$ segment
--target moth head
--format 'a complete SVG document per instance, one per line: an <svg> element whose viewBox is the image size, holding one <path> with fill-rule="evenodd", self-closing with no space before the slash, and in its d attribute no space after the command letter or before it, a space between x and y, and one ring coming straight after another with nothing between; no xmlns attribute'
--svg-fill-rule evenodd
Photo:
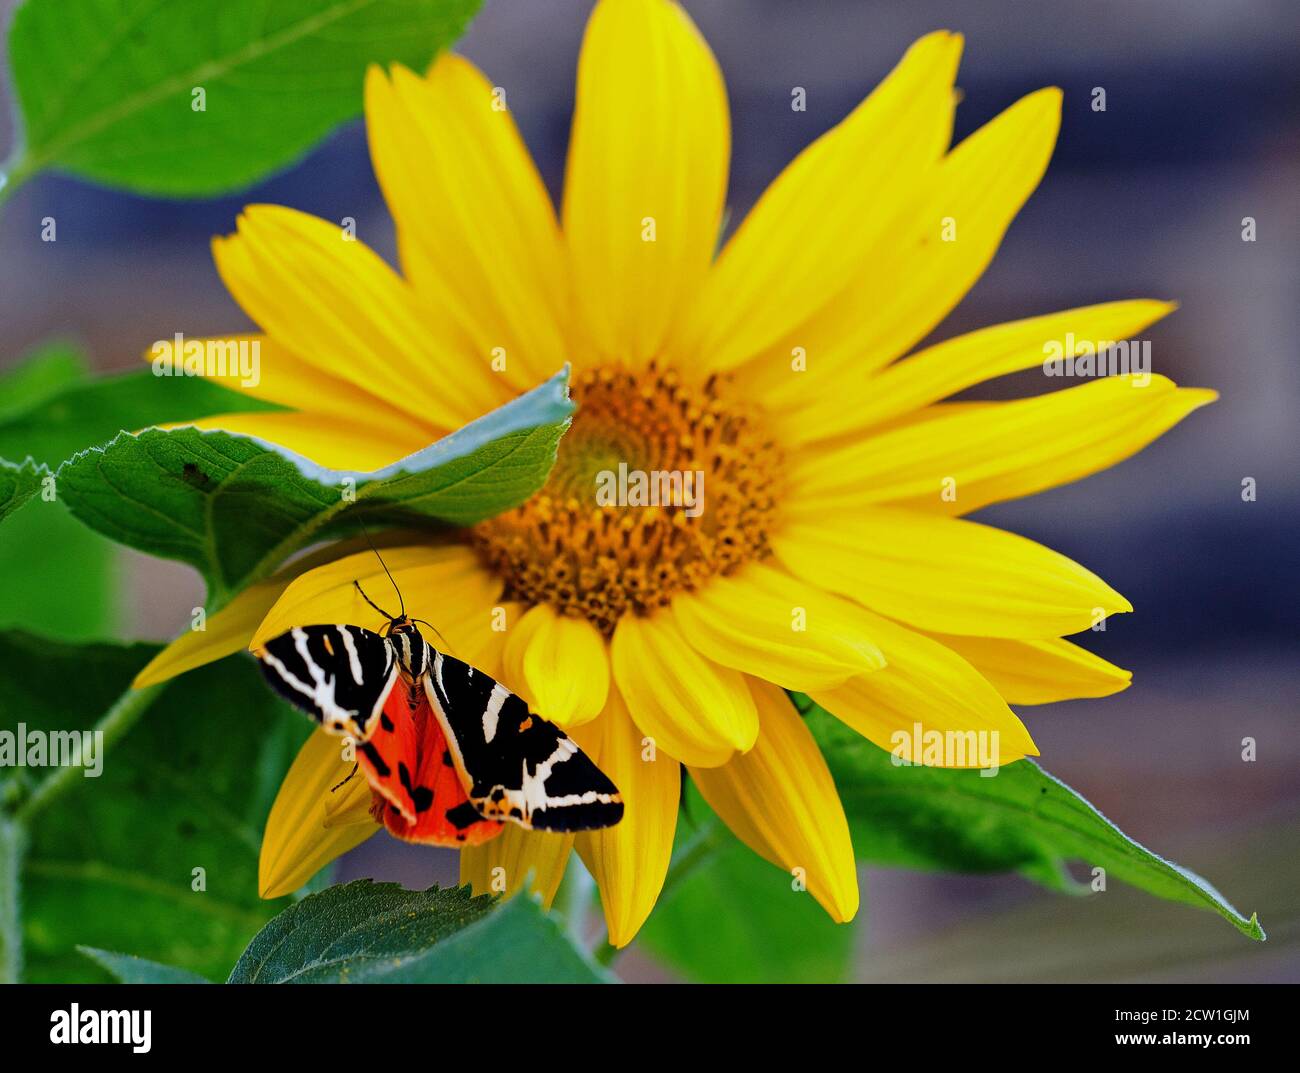
<svg viewBox="0 0 1300 1073"><path fill-rule="evenodd" d="M404 615L391 618L385 630L385 634L393 644L403 671L414 680L421 678L427 670L430 659L430 650L417 625L412 619Z"/></svg>

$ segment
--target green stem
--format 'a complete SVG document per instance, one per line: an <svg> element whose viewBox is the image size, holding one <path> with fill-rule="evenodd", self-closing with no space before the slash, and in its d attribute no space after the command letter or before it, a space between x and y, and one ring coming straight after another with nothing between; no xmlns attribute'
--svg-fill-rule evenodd
<svg viewBox="0 0 1300 1073"><path fill-rule="evenodd" d="M21 977L23 964L23 954L20 897L20 874L27 841L26 829L22 824L0 818L0 983L18 983Z"/></svg>
<svg viewBox="0 0 1300 1073"><path fill-rule="evenodd" d="M660 896L662 898L666 895L712 853L716 847L717 822L712 820L696 830L671 861Z"/></svg>
<svg viewBox="0 0 1300 1073"><path fill-rule="evenodd" d="M623 951L609 943L607 934L605 939L598 943L591 956L596 963L603 967L610 968L618 957Z"/></svg>
<svg viewBox="0 0 1300 1073"><path fill-rule="evenodd" d="M10 817L0 816L0 983L19 982L23 965L21 905L21 873L28 842L28 832L31 821L70 787L82 773L82 765L60 768L40 782ZM127 689L92 729L102 735L97 752L102 761L104 750L129 730L150 706L164 687L162 683L139 690Z"/></svg>
<svg viewBox="0 0 1300 1073"><path fill-rule="evenodd" d="M99 748L101 760L105 750L131 728L149 707L164 687L165 683L159 683L138 690L130 689L123 693L92 730L103 735ZM13 819L17 824L29 824L32 818L73 785L75 780L83 775L81 766L68 766L60 768L41 782L15 813Z"/></svg>

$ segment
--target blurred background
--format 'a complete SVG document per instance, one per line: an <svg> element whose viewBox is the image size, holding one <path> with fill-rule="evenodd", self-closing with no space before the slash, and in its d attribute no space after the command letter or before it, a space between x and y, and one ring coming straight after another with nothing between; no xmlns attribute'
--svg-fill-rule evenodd
<svg viewBox="0 0 1300 1073"><path fill-rule="evenodd" d="M956 135L961 138L1027 92L1051 83L1066 90L1062 131L1047 177L1012 227L992 268L933 338L1077 305L1129 297L1176 298L1182 309L1151 330L1153 371L1223 395L1132 461L1069 487L981 512L981 517L1047 543L1101 574L1137 607L1084 642L1136 674L1133 687L1114 698L1021 709L1042 751L1042 763L1138 840L1211 879L1240 910L1258 912L1271 941L1254 945L1218 918L1120 887L1084 900L1046 894L1018 877L935 876L867 869L854 978L884 981L1300 981L1300 541L1300 365L1297 343L1300 284L1300 7L1291 0L1074 0L1070 3L685 0L727 76L734 134L730 199L732 227L790 158L854 107L921 33L944 27L966 34ZM357 122L287 172L240 197L189 203L142 199L48 176L19 191L0 217L0 372L54 336L82 346L98 370L132 369L155 338L241 330L249 324L222 287L208 253L209 236L229 230L246 201L285 203L333 219L356 217L360 237L391 259L392 233ZM501 87L553 193L558 199L573 98L573 73L590 0L489 0L459 47ZM203 591L188 569L121 551L124 635L162 640L181 632ZM455 860L377 836L343 862L341 874L400 879L414 886L455 876ZM1058 387L1035 372L1001 381L979 397L1004 397ZM673 978L635 949L618 966L629 979ZM13 139L8 85L0 85L0 158ZM58 219L58 242L38 240L43 216ZM9 578L17 553L0 543L0 573ZM794 86L807 89L807 111L790 110ZM1258 760L1242 762L1242 738L1258 741ZM1093 87L1106 89L1106 112L1090 109ZM1257 241L1242 242L1243 217L1256 220ZM1245 477L1255 478L1257 501L1242 501ZM0 21L7 23L14 0L0 0Z"/></svg>

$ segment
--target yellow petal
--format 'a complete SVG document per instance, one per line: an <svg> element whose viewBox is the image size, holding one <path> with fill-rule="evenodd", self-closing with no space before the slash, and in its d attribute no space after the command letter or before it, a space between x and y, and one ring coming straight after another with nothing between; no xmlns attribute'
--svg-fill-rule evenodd
<svg viewBox="0 0 1300 1073"><path fill-rule="evenodd" d="M504 376L519 389L531 387L568 361L562 319L569 297L561 236L549 197L503 99L469 60L444 51L423 78L398 65L388 77L375 66L365 80L367 127L374 168L396 223L404 272L438 321L456 326L466 353L490 362L495 352L504 360Z"/></svg>
<svg viewBox="0 0 1300 1073"><path fill-rule="evenodd" d="M1060 121L1061 90L1049 87L1021 99L965 140L917 183L908 212L874 256L863 264L849 287L789 340L806 349L806 371L792 374L789 348L754 363L745 370L749 390L791 407L828 393L855 392L860 381L906 351L931 331L971 288L992 259L1009 224L1042 177L1055 143Z"/></svg>
<svg viewBox="0 0 1300 1073"><path fill-rule="evenodd" d="M215 338L186 339L178 353L174 340L159 340L144 357L158 370L186 369L185 355L191 346L203 347L203 377L248 397L333 418L342 425L363 427L366 434L406 444L426 445L438 433L426 419L406 412L360 384L332 375L266 335L248 334Z"/></svg>
<svg viewBox="0 0 1300 1073"><path fill-rule="evenodd" d="M772 416L784 443L797 444L826 439L865 429L928 405L983 381L1021 370L1042 366L1059 348L1062 357L1077 354L1084 345L1104 349L1112 342L1125 342L1176 308L1175 304L1151 300L1131 300L1099 304L1006 323L958 336L926 349L871 376L847 376L840 379L838 391L815 394L806 406L795 408L786 406Z"/></svg>
<svg viewBox="0 0 1300 1073"><path fill-rule="evenodd" d="M863 508L817 520L791 523L772 536L772 548L787 568L809 584L851 597L880 613L926 630L998 637L1045 638L1087 629L1107 614L1132 611L1131 604L1096 575L1066 557L1019 535L970 521L886 508Z"/></svg>
<svg viewBox="0 0 1300 1073"><path fill-rule="evenodd" d="M137 690L163 681L245 649L258 626L288 584L288 578L270 580L248 587L234 597L228 605L205 620L203 630L192 630L183 634L157 654L138 674L132 684Z"/></svg>
<svg viewBox="0 0 1300 1073"><path fill-rule="evenodd" d="M758 706L761 730L754 748L722 766L704 769L691 768L691 777L710 806L742 841L763 857L803 879L807 889L838 923L853 919L859 904L855 861L847 823L836 789L815 740L783 692L771 684L750 678L749 683Z"/></svg>
<svg viewBox="0 0 1300 1073"><path fill-rule="evenodd" d="M939 31L917 41L881 85L846 119L803 151L766 191L725 248L690 314L679 350L709 369L728 369L767 348L814 316L891 244L899 213L914 200L919 174L935 164L949 143L955 101L952 88L962 44L961 37ZM790 354L787 348L776 355L788 374ZM866 308L880 304L878 295Z"/></svg>
<svg viewBox="0 0 1300 1073"><path fill-rule="evenodd" d="M1064 484L1106 468L1140 450L1195 409L1214 401L1217 393L1203 389L1180 389L1165 377L1153 375L1146 387L1137 386L1132 376L1111 376L1062 391L1017 401L961 406L941 403L934 414L867 437L847 447L804 454L791 464L789 511L807 516L869 503L893 503L926 511L956 514L967 513L985 505Z"/></svg>
<svg viewBox="0 0 1300 1073"><path fill-rule="evenodd" d="M132 687L138 688L164 681L195 668L228 656L247 647L259 625L294 578L316 567L353 554L364 547L371 556L370 539L357 539L332 544L293 561L264 582L251 586L235 596L227 606L206 618L204 630L193 630L179 637L158 654L136 677ZM375 541L387 554L387 546L410 539L410 533L396 530L376 536Z"/></svg>
<svg viewBox="0 0 1300 1073"><path fill-rule="evenodd" d="M479 845L463 848L460 852L460 883L471 885L475 894L501 894L508 899L525 888L541 897L544 905L549 908L563 879L574 842L574 835L553 832L529 831L508 822L497 837Z"/></svg>
<svg viewBox="0 0 1300 1073"><path fill-rule="evenodd" d="M518 691L539 715L562 726L570 726L588 722L601 713L609 691L609 661L605 639L588 620L560 615L548 604L539 604L530 609L510 631L504 650L504 663L511 682L518 683Z"/></svg>
<svg viewBox="0 0 1300 1073"><path fill-rule="evenodd" d="M261 898L281 897L298 889L329 862L374 835L380 828L369 814L371 794L365 777L347 778L355 765L343 756L344 741L317 729L305 742L287 773L268 817L260 852L258 885Z"/></svg>
<svg viewBox="0 0 1300 1073"><path fill-rule="evenodd" d="M419 450L441 434L431 430L428 440L412 439L397 430L377 430L360 421L350 422L333 415L310 412L242 412L216 416L164 426L170 428L188 426L252 436L289 450L327 468L368 472L384 467Z"/></svg>
<svg viewBox="0 0 1300 1073"><path fill-rule="evenodd" d="M506 383L490 370L490 355L467 355L439 337L435 325L404 282L376 254L358 240L347 241L338 225L294 210L272 205L248 206L238 220L238 233L213 242L214 257L226 286L248 314L276 341L330 375L378 394L435 428L453 430L507 400L512 395Z"/></svg>
<svg viewBox="0 0 1300 1073"><path fill-rule="evenodd" d="M513 692L518 692L518 679L504 668L504 655L511 631L527 611L526 605L513 601L498 601L487 609L476 605L472 599L465 602L463 608L447 608L449 631L447 635L455 640L450 653L507 686ZM443 648L441 641L435 640L438 647Z"/></svg>
<svg viewBox="0 0 1300 1073"><path fill-rule="evenodd" d="M502 588L501 580L484 570L474 552L468 546L452 543L388 547L383 552L383 563L370 549L332 561L298 576L283 592L257 630L248 647L255 650L268 640L298 625L347 623L379 632L388 621L367 603L357 585L384 611L396 615L403 605L408 616L429 620L445 638L455 656L460 633L468 628L479 628L489 620Z"/></svg>
<svg viewBox="0 0 1300 1073"><path fill-rule="evenodd" d="M686 640L710 660L800 691L836 684L884 665L883 657L857 617L856 607L756 561L729 576L713 578L698 591L680 594L673 599L672 612Z"/></svg>
<svg viewBox="0 0 1300 1073"><path fill-rule="evenodd" d="M812 692L813 699L866 738L890 752L899 744L894 735L900 731L912 737L918 724L922 732L983 734L984 755L992 755L997 765L1039 753L1027 730L995 689L960 655L934 640L865 610L873 634L887 657L885 669L851 680L839 687ZM940 766L982 767L979 748L968 749L965 760L948 758Z"/></svg>
<svg viewBox="0 0 1300 1073"><path fill-rule="evenodd" d="M577 94L565 183L563 218L577 303L592 343L605 356L643 360L657 353L675 317L705 277L718 236L727 181L729 125L725 88L713 56L684 10L667 0L601 0L588 22L578 67Z"/></svg>
<svg viewBox="0 0 1300 1073"><path fill-rule="evenodd" d="M1040 704L1079 698L1092 698L1108 696L1126 689L1131 683L1132 673L1114 665L1070 641L1060 638L1029 640L943 635L933 637L963 657L994 686L1009 704Z"/></svg>
<svg viewBox="0 0 1300 1073"><path fill-rule="evenodd" d="M655 739L656 747L690 764L707 768L726 762L733 752L750 750L758 734L758 719L753 700L741 674L705 658L688 642L671 613L662 612L651 617L625 614L616 627L610 651L614 680L640 730Z"/></svg>
<svg viewBox="0 0 1300 1073"><path fill-rule="evenodd" d="M657 902L671 858L680 791L680 765L673 757L648 745L632 720L617 689L611 689L604 713L580 735L583 748L620 790L625 806L623 819L614 827L578 834L577 849L599 887L610 943L619 948L631 942Z"/></svg>

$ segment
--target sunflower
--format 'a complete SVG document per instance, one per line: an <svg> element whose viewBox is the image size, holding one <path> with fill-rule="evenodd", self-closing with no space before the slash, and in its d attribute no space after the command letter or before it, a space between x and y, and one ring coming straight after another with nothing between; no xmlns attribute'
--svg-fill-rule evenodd
<svg viewBox="0 0 1300 1073"><path fill-rule="evenodd" d="M1116 693L1131 676L1064 638L1132 606L1088 569L1038 544L960 515L1084 477L1132 455L1214 395L1157 377L1113 376L1013 402L944 401L983 380L1040 365L1051 341L1126 340L1174 308L1154 299L1113 302L997 325L912 352L975 283L1046 167L1059 129L1061 91L1035 91L950 148L961 37L941 31L918 40L874 92L784 169L720 251L731 132L723 80L709 48L681 7L666 0L599 0L585 31L560 220L498 89L464 58L444 53L423 77L400 66L368 73L365 111L374 169L396 222L401 274L334 224L280 206L250 206L213 250L224 284L262 331L263 378L247 392L290 409L216 417L199 424L268 439L329 466L372 469L405 456L571 364L576 414L546 487L523 505L451 538L388 536L383 554L411 613L433 621L455 654L495 676L572 734L623 791L627 814L616 828L567 837L508 828L499 839L461 852L462 878L480 890L533 888L551 899L575 848L599 885L611 943L628 944L657 900L672 850L684 769L717 815L758 854L793 872L837 922L854 917L859 897L847 822L823 757L785 690L804 691L867 739L893 750L900 730L997 732L1002 764L1038 752L1009 706ZM198 633L174 642L139 679L151 683L310 621L383 625L352 587L387 591L374 554L338 550L247 590ZM358 779L338 793L339 747L317 732L293 764L268 824L262 863L263 894L283 894L377 829ZM598 504L596 484L621 466L644 473L701 474L702 508Z"/></svg>

